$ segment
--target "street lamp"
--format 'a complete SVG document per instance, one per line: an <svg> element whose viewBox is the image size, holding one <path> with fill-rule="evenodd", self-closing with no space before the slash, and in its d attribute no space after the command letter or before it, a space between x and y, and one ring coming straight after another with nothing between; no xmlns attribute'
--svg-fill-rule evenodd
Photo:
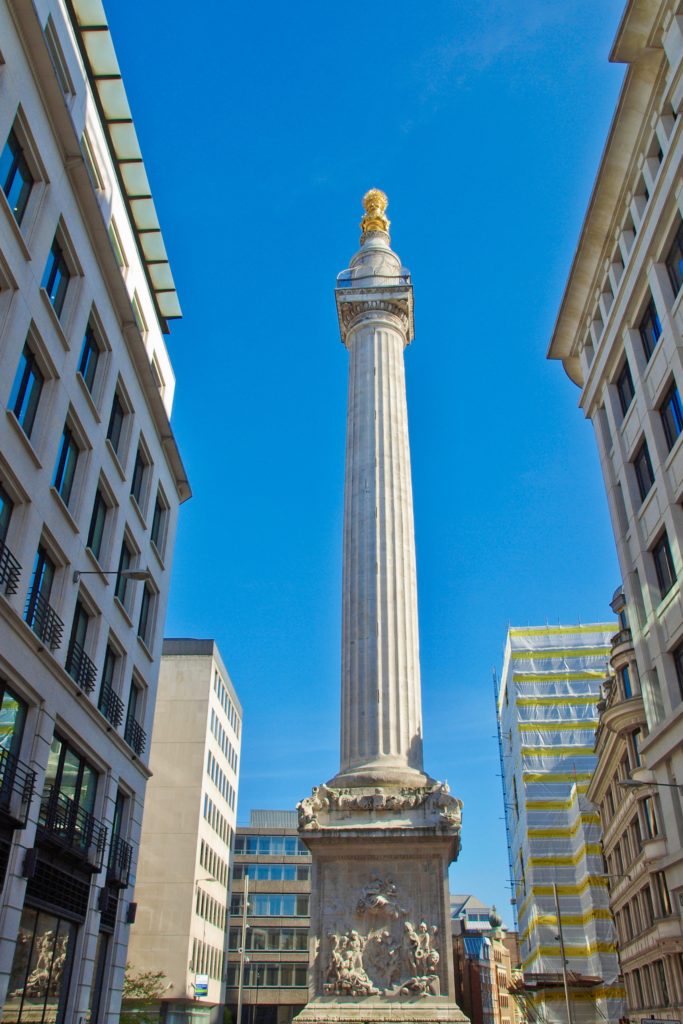
<svg viewBox="0 0 683 1024"><path fill-rule="evenodd" d="M152 579L152 572L148 569L126 569L122 570L112 570L108 571L98 570L74 570L72 577L72 582L76 584L82 575L117 576L126 579L137 581L146 581Z"/></svg>
<svg viewBox="0 0 683 1024"><path fill-rule="evenodd" d="M245 956L249 883L248 866L244 873L241 935L238 989L238 1002L236 1020L236 1024L241 1024L242 1009L243 1001L243 991Z"/></svg>
<svg viewBox="0 0 683 1024"><path fill-rule="evenodd" d="M617 785L625 789L634 789L647 788L653 786L657 788L672 788L678 790L679 794L683 795L683 785L676 783L667 783L654 781L640 780L629 777L623 780L617 780Z"/></svg>

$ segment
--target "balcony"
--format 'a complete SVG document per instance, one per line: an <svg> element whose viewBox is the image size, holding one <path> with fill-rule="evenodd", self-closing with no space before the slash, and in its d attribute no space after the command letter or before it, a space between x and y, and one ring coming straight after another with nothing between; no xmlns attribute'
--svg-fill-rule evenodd
<svg viewBox="0 0 683 1024"><path fill-rule="evenodd" d="M612 636L610 642L611 647L610 662L615 669L622 667L622 663L625 662L627 655L632 653L633 647L632 633L630 628L626 628L621 630Z"/></svg>
<svg viewBox="0 0 683 1024"><path fill-rule="evenodd" d="M36 774L30 768L6 750L0 750L0 817L13 827L21 829L26 826L30 804L34 791Z"/></svg>
<svg viewBox="0 0 683 1024"><path fill-rule="evenodd" d="M120 725L123 720L124 704L110 685L104 683L102 686L98 703L99 710L111 725L116 728Z"/></svg>
<svg viewBox="0 0 683 1024"><path fill-rule="evenodd" d="M4 586L4 591L7 596L11 596L16 594L21 573L21 566L4 542L0 540L0 586Z"/></svg>
<svg viewBox="0 0 683 1024"><path fill-rule="evenodd" d="M66 853L71 855L93 873L99 872L102 867L107 835L107 827L84 809L79 807L74 801L51 786L47 786L43 794L38 823L41 840L60 848Z"/></svg>
<svg viewBox="0 0 683 1024"><path fill-rule="evenodd" d="M25 620L29 626L44 644L52 651L58 650L62 641L64 625L37 587L32 586L29 591L25 611Z"/></svg>
<svg viewBox="0 0 683 1024"><path fill-rule="evenodd" d="M67 671L82 691L88 694L92 692L95 686L97 674L95 665L80 645L73 639L69 645L65 666Z"/></svg>
<svg viewBox="0 0 683 1024"><path fill-rule="evenodd" d="M132 846L118 835L114 835L109 854L107 869L107 887L117 889L124 889L128 887L133 850Z"/></svg>
<svg viewBox="0 0 683 1024"><path fill-rule="evenodd" d="M129 713L126 720L124 735L125 740L137 755L141 756L144 752L146 744L146 734L134 716Z"/></svg>

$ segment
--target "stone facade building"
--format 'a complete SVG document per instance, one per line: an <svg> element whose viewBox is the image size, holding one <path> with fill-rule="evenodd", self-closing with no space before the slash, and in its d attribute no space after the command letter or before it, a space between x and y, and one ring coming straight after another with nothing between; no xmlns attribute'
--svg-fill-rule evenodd
<svg viewBox="0 0 683 1024"><path fill-rule="evenodd" d="M679 786L683 781L683 409L683 379L683 7L672 0L628 0L609 58L626 65L625 77L550 346L549 357L562 360L567 373L581 390L579 404L594 426L622 576L624 620L612 652L616 678L606 695L598 744L599 763L591 793L600 806L610 869L614 875L611 898L620 934L620 949L630 1015L680 1019L683 1008L683 816ZM630 779L640 783L629 791L621 784Z"/></svg>
<svg viewBox="0 0 683 1024"><path fill-rule="evenodd" d="M135 897L138 905L136 921L131 930L129 959L135 971L163 971L166 990L161 999L162 1018L169 1024L182 1024L187 1021L221 1021L225 995L225 956L232 849L235 832L242 726L242 708L214 640L164 639L150 757L151 776L144 811Z"/></svg>
<svg viewBox="0 0 683 1024"><path fill-rule="evenodd" d="M117 1020L127 945L152 721L178 509L190 492L169 421L175 382L163 334L180 308L102 5L78 0L0 0L0 881L0 1004L4 1021Z"/></svg>
<svg viewBox="0 0 683 1024"><path fill-rule="evenodd" d="M617 1022L624 1013L615 938L602 859L600 825L597 812L586 796L596 759L594 751L597 714L615 624L602 623L571 626L547 626L509 629L498 696L499 731L501 736L504 792L519 929L521 960L529 1008L546 1022L566 1022L568 1013L562 983L563 964L559 938L563 937L566 965L571 977L569 993L573 1023L593 1021L596 1005L601 1019ZM558 926L557 902L562 922Z"/></svg>
<svg viewBox="0 0 683 1024"><path fill-rule="evenodd" d="M298 836L296 811L268 810L252 810L249 826L238 826L235 839L230 926L229 930L226 1003L235 1022L238 1002L244 880L248 875L248 904L243 985L242 1024L288 1024L307 1002L307 985L311 855Z"/></svg>
<svg viewBox="0 0 683 1024"><path fill-rule="evenodd" d="M488 908L474 897L454 897L459 901L455 907L453 895L450 901L456 915L452 920L454 970L457 1001L472 1024L521 1024L524 1016L513 994L515 982L517 962L513 960L511 949L516 949L516 933L508 933L494 908Z"/></svg>

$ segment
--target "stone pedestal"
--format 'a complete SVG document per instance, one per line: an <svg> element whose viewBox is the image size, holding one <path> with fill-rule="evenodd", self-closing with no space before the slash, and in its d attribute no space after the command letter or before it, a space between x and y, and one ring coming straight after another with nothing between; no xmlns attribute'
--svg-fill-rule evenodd
<svg viewBox="0 0 683 1024"><path fill-rule="evenodd" d="M309 1003L296 1019L297 1024L343 1024L350 1021L451 1022L468 1021L455 1002L447 867L458 853L461 802L450 795L447 786L433 781L419 788L393 786L340 788L323 784L299 805L300 835L313 855Z"/></svg>

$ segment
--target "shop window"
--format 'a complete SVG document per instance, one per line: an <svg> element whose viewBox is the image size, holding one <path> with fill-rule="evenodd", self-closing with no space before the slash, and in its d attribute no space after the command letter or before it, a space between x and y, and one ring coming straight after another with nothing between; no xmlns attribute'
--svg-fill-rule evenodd
<svg viewBox="0 0 683 1024"><path fill-rule="evenodd" d="M21 1024L50 1024L64 1019L64 1012L70 979L76 933L76 927L73 923L51 914L25 907L22 914L3 1012L3 1020Z"/></svg>

